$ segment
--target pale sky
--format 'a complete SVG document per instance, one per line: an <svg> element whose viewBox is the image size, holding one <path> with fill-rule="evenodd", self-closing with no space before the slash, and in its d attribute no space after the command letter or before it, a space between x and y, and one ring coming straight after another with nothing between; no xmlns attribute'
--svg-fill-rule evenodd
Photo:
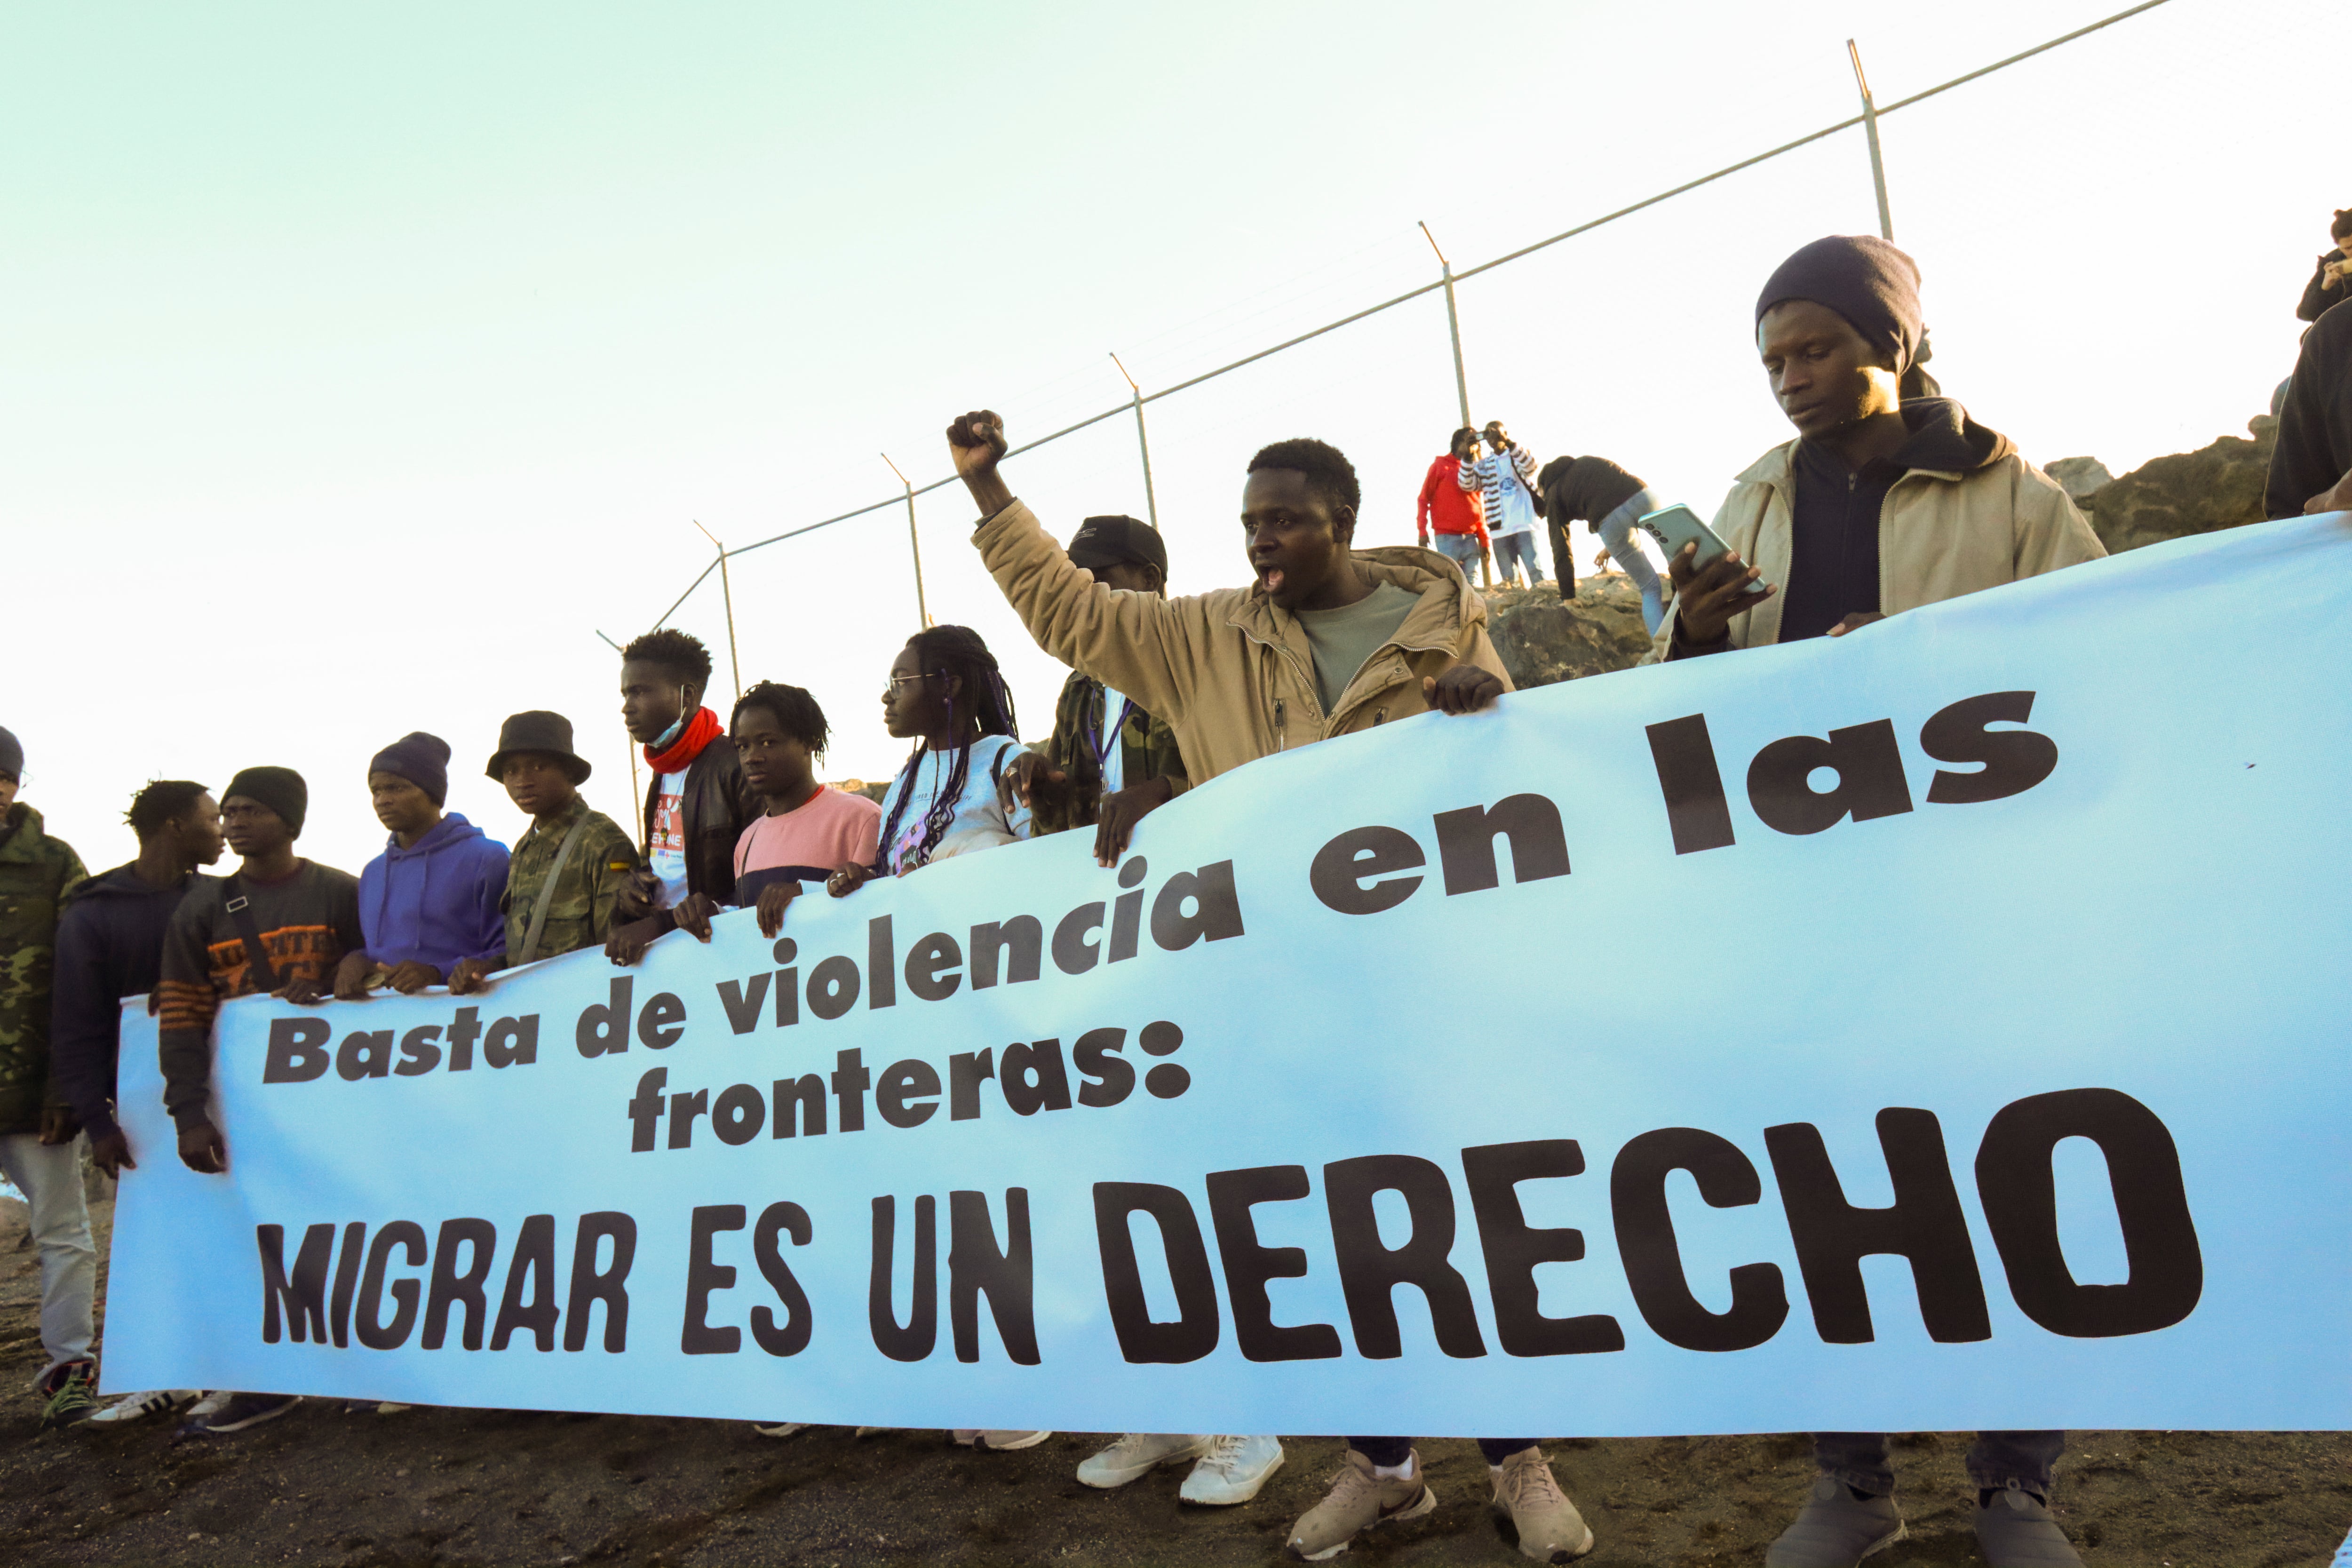
<svg viewBox="0 0 2352 1568"><path fill-rule="evenodd" d="M1850 35L1884 104L2119 9L2094 4L1292 5L21 5L0 19L0 287L11 307L0 384L0 513L7 522L10 652L0 714L28 751L26 798L100 870L134 850L120 814L142 781L284 763L312 785L305 853L354 871L383 847L363 783L370 754L419 727L454 745L452 806L509 843L525 823L481 771L504 714L547 706L573 718L599 807L631 820L611 637L645 630L709 558L693 520L740 544L892 493L885 450L922 484L947 472L941 427L966 407L996 406L1018 442L1125 399L1111 350L1150 388L1168 384L1433 277L1421 218L1464 268L1854 113ZM2324 0L2179 0L1884 121L1895 238L1917 258L1943 385L2038 462L2090 453L2117 470L2242 429L2294 362L2296 296L2352 184L2342 110L2352 6ZM1598 451L1707 512L1739 469L1788 435L1754 361L1754 292L1795 245L1877 224L1860 129L1465 283L1460 299L1475 418L1502 417L1539 457ZM1418 481L1457 418L1443 302L1436 294L1150 407L1154 476L1178 593L1241 581L1237 495L1248 455L1274 438L1319 435L1351 455L1366 491L1360 542L1409 543ZM880 731L877 691L916 616L903 509L741 556L731 565L743 676L811 687L835 725L827 776L887 776L905 752ZM930 613L978 627L1004 661L1030 738L1047 729L1059 680L977 566L960 488L919 502ZM1124 417L1007 465L1013 485L1064 538L1091 511L1145 511L1133 423ZM676 617L713 646L722 719L733 689L716 577Z"/></svg>

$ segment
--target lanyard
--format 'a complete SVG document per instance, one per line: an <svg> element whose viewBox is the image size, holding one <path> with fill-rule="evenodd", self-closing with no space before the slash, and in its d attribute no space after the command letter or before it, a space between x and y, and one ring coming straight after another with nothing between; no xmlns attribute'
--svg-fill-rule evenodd
<svg viewBox="0 0 2352 1568"><path fill-rule="evenodd" d="M1099 770L1105 766L1110 747L1122 733L1129 720L1138 710L1133 699L1124 699L1120 710L1115 721L1086 737Z"/></svg>

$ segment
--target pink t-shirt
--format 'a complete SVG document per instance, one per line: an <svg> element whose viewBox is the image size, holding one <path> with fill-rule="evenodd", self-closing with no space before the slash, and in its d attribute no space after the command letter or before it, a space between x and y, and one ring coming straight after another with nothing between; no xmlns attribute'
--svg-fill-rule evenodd
<svg viewBox="0 0 2352 1568"><path fill-rule="evenodd" d="M871 865L876 857L882 814L880 806L866 797L824 785L805 805L782 816L763 815L753 819L740 836L735 854L735 873L739 879L755 870L805 866L826 873L846 863Z"/></svg>

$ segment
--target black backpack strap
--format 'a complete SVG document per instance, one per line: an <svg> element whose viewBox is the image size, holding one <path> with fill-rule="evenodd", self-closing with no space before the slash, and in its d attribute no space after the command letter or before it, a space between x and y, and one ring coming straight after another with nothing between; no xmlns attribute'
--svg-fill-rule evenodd
<svg viewBox="0 0 2352 1568"><path fill-rule="evenodd" d="M274 994L280 986L280 981L263 943L247 899L241 890L241 877L233 872L224 886L225 909L245 949L249 972L257 977L255 991L263 994Z"/></svg>

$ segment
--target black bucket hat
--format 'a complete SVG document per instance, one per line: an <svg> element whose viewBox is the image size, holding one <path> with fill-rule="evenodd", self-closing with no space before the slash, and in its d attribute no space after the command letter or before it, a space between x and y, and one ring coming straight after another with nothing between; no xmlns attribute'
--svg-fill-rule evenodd
<svg viewBox="0 0 2352 1568"><path fill-rule="evenodd" d="M503 783L503 767L510 753L533 752L558 757L575 786L592 775L591 764L573 751L572 723L562 715L548 710L531 710L512 715L502 723L498 748L489 760L486 772L488 777Z"/></svg>

